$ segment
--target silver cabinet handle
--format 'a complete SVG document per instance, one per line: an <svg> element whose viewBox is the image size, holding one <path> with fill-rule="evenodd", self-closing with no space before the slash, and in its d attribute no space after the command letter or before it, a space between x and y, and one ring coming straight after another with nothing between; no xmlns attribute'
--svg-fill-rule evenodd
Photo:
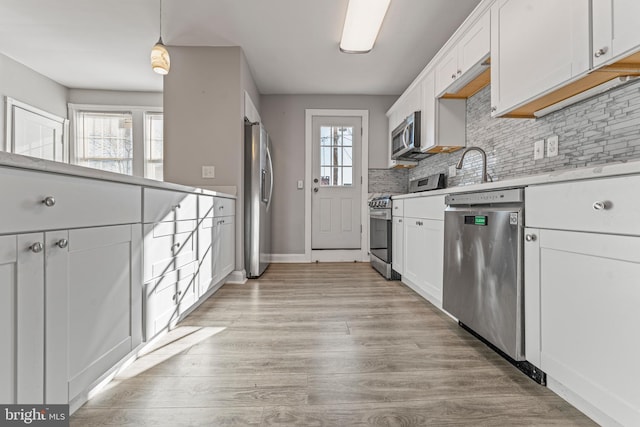
<svg viewBox="0 0 640 427"><path fill-rule="evenodd" d="M456 79L456 74L455 73L451 75L452 80L453 79Z"/></svg>
<svg viewBox="0 0 640 427"><path fill-rule="evenodd" d="M68 240L63 238L64 239L60 239L56 244L56 246L57 246L61 249L67 248L68 244Z"/></svg>
<svg viewBox="0 0 640 427"><path fill-rule="evenodd" d="M28 248L34 253L39 253L43 251L43 246L41 242L37 242L33 244Z"/></svg>
<svg viewBox="0 0 640 427"><path fill-rule="evenodd" d="M177 244L176 242L173 246L172 244L172 249L174 250L179 249L181 245L180 245L179 241Z"/></svg>
<svg viewBox="0 0 640 427"><path fill-rule="evenodd" d="M457 74L459 77L462 73L462 71L461 70L457 70Z"/></svg>
<svg viewBox="0 0 640 427"><path fill-rule="evenodd" d="M423 222L421 221L416 221L416 225L421 226L423 225Z"/></svg>
<svg viewBox="0 0 640 427"><path fill-rule="evenodd" d="M529 242L535 241L537 238L538 237L534 234L526 234L525 236L525 240Z"/></svg>
<svg viewBox="0 0 640 427"><path fill-rule="evenodd" d="M598 49L594 54L595 57L598 58L606 54L608 50L606 47L605 47Z"/></svg>
<svg viewBox="0 0 640 427"><path fill-rule="evenodd" d="M609 202L605 201L595 201L592 206L594 210L599 211L608 209L611 205Z"/></svg>
<svg viewBox="0 0 640 427"><path fill-rule="evenodd" d="M492 106L491 108L491 112L495 112L497 111L497 107L496 106Z"/></svg>
<svg viewBox="0 0 640 427"><path fill-rule="evenodd" d="M179 209L181 208L181 204L176 204L178 205L174 205L173 204L172 209Z"/></svg>
<svg viewBox="0 0 640 427"><path fill-rule="evenodd" d="M53 207L56 203L56 201L54 197L52 196L46 196L42 201L43 204L48 207Z"/></svg>

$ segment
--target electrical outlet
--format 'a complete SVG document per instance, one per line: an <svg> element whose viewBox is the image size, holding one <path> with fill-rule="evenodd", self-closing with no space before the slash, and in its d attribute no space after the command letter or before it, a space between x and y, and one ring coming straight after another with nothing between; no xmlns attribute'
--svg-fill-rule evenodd
<svg viewBox="0 0 640 427"><path fill-rule="evenodd" d="M544 147L545 141L543 140L539 140L534 143L534 160L544 159Z"/></svg>
<svg viewBox="0 0 640 427"><path fill-rule="evenodd" d="M449 167L448 176L451 178L456 176L457 170L455 165L450 165Z"/></svg>
<svg viewBox="0 0 640 427"><path fill-rule="evenodd" d="M546 139L547 145L547 157L553 157L558 155L558 149L559 149L558 145L559 139L557 135L554 135Z"/></svg>
<svg viewBox="0 0 640 427"><path fill-rule="evenodd" d="M215 167L213 166L202 166L202 178L209 179L215 178Z"/></svg>

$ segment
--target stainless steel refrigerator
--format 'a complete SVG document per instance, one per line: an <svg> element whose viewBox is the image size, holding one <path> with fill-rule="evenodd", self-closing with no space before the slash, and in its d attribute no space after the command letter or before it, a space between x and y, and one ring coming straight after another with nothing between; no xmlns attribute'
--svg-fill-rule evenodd
<svg viewBox="0 0 640 427"><path fill-rule="evenodd" d="M259 277L269 265L271 253L271 205L273 189L273 164L270 138L263 125L259 123L251 123L246 120L245 125L245 230L245 266L248 277L253 278Z"/></svg>

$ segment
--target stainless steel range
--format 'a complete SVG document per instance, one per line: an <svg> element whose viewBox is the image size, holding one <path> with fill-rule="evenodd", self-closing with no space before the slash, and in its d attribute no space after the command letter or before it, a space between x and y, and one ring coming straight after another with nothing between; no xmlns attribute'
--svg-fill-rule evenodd
<svg viewBox="0 0 640 427"><path fill-rule="evenodd" d="M398 279L397 274L392 269L392 224L391 195L383 195L369 199L370 233L370 260L372 267L382 274L387 280Z"/></svg>

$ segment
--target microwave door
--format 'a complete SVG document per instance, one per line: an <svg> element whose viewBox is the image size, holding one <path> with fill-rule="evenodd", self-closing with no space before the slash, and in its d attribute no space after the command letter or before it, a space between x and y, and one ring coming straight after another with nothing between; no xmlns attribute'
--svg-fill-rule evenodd
<svg viewBox="0 0 640 427"><path fill-rule="evenodd" d="M409 141L407 137L410 130L406 125L400 129L394 130L392 137L393 150L392 153L392 159L395 159L399 157L412 150L412 148L409 144Z"/></svg>

